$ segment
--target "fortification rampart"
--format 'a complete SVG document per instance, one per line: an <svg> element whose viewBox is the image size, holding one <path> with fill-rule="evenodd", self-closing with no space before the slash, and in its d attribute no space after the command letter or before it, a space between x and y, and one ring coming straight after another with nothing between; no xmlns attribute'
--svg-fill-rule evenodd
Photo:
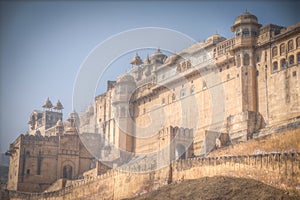
<svg viewBox="0 0 300 200"><path fill-rule="evenodd" d="M169 166L160 170L148 173L134 173L112 170L105 174L74 182L70 185L60 190L47 193L35 194L28 194L19 192L9 191L10 198L15 200L20 199L58 200L63 199L119 199L131 197L151 191L172 182L179 182L186 179L195 179L212 176L229 176L255 179L267 184L281 189L300 194L299 190L296 189L300 187L300 152L292 152L288 153L275 153L254 155L234 156L228 156L204 158L193 158L186 160L179 160L173 163Z"/></svg>

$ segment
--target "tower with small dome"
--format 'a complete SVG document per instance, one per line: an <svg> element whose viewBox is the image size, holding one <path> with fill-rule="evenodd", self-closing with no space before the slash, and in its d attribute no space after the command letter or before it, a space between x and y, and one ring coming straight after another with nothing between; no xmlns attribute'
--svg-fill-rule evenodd
<svg viewBox="0 0 300 200"><path fill-rule="evenodd" d="M236 138L240 137L240 132L245 132L242 140L246 140L252 137L252 134L255 128L248 128L250 123L253 123L249 120L250 116L257 120L261 119L261 115L258 113L257 74L256 63L255 59L257 42L261 24L259 24L256 16L246 11L241 15L236 18L233 26L231 26L231 31L234 32L234 41L235 43L231 49L230 52L234 57L237 73L239 74L237 78L239 82L239 88L242 97L239 102L240 102L237 112L239 112L238 114L230 116L228 122L228 126L232 126L231 130L229 130L229 133L232 138ZM248 127L240 126L237 128L233 128L232 124L237 122L243 124Z"/></svg>
<svg viewBox="0 0 300 200"><path fill-rule="evenodd" d="M118 77L112 96L112 102L113 114L115 122L115 129L114 134L108 133L109 134L106 139L108 145L115 145L120 148L120 155L120 159L127 159L127 152L134 152L134 126L132 116L133 112L133 108L131 103L131 99L136 89L136 83L134 77L128 74L125 74Z"/></svg>
<svg viewBox="0 0 300 200"><path fill-rule="evenodd" d="M53 134L52 131L46 131L49 129L55 126L58 121L63 119L63 115L62 111L64 107L63 107L62 103L58 100L54 107L51 101L48 96L45 102L42 106L43 110L34 110L31 114L29 122L30 127L29 128L29 134L35 134L38 130L41 134L41 135L45 136Z"/></svg>
<svg viewBox="0 0 300 200"><path fill-rule="evenodd" d="M241 101L240 110L240 114L231 117L231 121L236 121L235 117L239 118L241 114L244 115L250 115L259 117L258 111L257 92L257 72L255 60L256 51L255 46L256 48L260 28L262 25L258 23L258 20L256 16L246 11L241 15L236 18L233 26L231 26L231 29L234 34L235 43L231 51L235 58L235 61L237 66L237 70L240 75L238 78L240 82L240 89L242 97ZM251 137L252 130L247 129L247 137ZM232 132L238 131L237 129L233 129Z"/></svg>

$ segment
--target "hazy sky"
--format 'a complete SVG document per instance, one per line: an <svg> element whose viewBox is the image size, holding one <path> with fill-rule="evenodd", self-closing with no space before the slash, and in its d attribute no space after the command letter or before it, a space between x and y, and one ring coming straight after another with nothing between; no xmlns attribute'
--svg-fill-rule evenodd
<svg viewBox="0 0 300 200"><path fill-rule="evenodd" d="M28 122L31 111L40 108L48 96L54 104L59 98L65 107L64 114L64 120L72 110L72 97L73 85L80 66L93 48L111 36L130 29L145 27L160 27L172 29L188 35L198 41L202 41L216 32L226 37L232 37L230 27L237 16L243 13L246 9L257 16L260 23L264 25L271 23L285 26L289 26L300 21L299 11L300 3L291 1L206 1L67 1L0 1L0 107L1 111L0 120L0 152L6 151L9 145L19 134L24 133L28 130ZM111 77L115 77L130 67L129 61L115 62L117 70ZM104 85L98 90L103 92Z"/></svg>

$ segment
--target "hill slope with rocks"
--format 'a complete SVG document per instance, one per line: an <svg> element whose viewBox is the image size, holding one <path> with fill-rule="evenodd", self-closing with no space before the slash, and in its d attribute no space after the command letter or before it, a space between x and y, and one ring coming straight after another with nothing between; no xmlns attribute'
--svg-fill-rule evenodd
<svg viewBox="0 0 300 200"><path fill-rule="evenodd" d="M195 199L200 200L248 200L246 199L253 200L255 199L260 200L293 200L300 199L300 197L278 189L267 185L252 179L248 179L227 177L217 176L219 177L209 177L193 180L187 180L180 183L167 185L157 190L140 196L132 199L139 200L159 200L163 199L182 200L188 199L191 200Z"/></svg>

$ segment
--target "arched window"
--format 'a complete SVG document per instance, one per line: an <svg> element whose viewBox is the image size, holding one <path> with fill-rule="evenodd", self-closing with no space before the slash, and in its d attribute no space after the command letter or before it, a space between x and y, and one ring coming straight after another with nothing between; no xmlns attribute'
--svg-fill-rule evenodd
<svg viewBox="0 0 300 200"><path fill-rule="evenodd" d="M280 64L281 68L285 68L286 66L286 60L285 59L281 59Z"/></svg>
<svg viewBox="0 0 300 200"><path fill-rule="evenodd" d="M249 29L248 28L244 28L242 32L243 37L249 37Z"/></svg>
<svg viewBox="0 0 300 200"><path fill-rule="evenodd" d="M272 48L272 57L274 57L278 55L278 48L276 46Z"/></svg>
<svg viewBox="0 0 300 200"><path fill-rule="evenodd" d="M72 179L73 173L73 171L72 166L68 165L67 165L63 167L63 178L70 179Z"/></svg>
<svg viewBox="0 0 300 200"><path fill-rule="evenodd" d="M180 96L183 97L187 94L186 93L185 89L182 89L180 93Z"/></svg>
<svg viewBox="0 0 300 200"><path fill-rule="evenodd" d="M300 51L297 55L297 63L300 63Z"/></svg>
<svg viewBox="0 0 300 200"><path fill-rule="evenodd" d="M300 46L300 38L299 36L296 40L296 45L298 49Z"/></svg>
<svg viewBox="0 0 300 200"><path fill-rule="evenodd" d="M288 51L294 50L293 49L293 41L291 40L289 41L288 42Z"/></svg>
<svg viewBox="0 0 300 200"><path fill-rule="evenodd" d="M278 70L278 62L276 60L274 63L273 61L273 66L272 70L273 72Z"/></svg>
<svg viewBox="0 0 300 200"><path fill-rule="evenodd" d="M280 47L280 55L283 55L285 52L285 44L281 44Z"/></svg>
<svg viewBox="0 0 300 200"><path fill-rule="evenodd" d="M294 64L294 55L290 55L289 58L289 63L290 65Z"/></svg>
<svg viewBox="0 0 300 200"><path fill-rule="evenodd" d="M247 54L244 54L243 65L245 66L249 66L250 62L250 58L249 54L245 53Z"/></svg>

